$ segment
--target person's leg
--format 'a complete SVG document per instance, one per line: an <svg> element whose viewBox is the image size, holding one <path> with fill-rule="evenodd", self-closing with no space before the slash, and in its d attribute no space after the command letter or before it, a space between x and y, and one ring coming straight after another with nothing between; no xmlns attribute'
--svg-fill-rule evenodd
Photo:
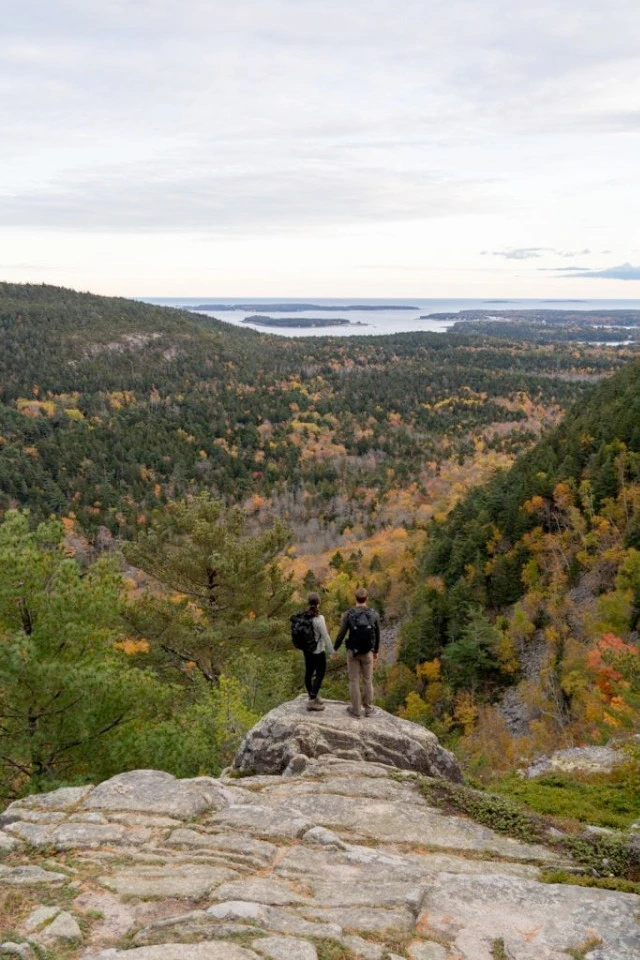
<svg viewBox="0 0 640 960"><path fill-rule="evenodd" d="M310 698L313 698L312 687L312 681L315 668L314 659L314 655L303 650L303 652L305 663L305 676L304 680L305 688Z"/></svg>
<svg viewBox="0 0 640 960"><path fill-rule="evenodd" d="M373 652L362 655L359 659L363 678L363 704L365 711L370 711L373 706L374 691L373 690Z"/></svg>
<svg viewBox="0 0 640 960"><path fill-rule="evenodd" d="M359 716L361 709L360 684L360 672L361 668L359 658L348 651L347 654L347 667L349 683L350 703L350 709L353 714Z"/></svg>
<svg viewBox="0 0 640 960"><path fill-rule="evenodd" d="M312 711L321 711L325 709L325 705L317 696L326 668L326 656L324 652L318 655L305 652L305 684L309 697L307 705L307 710Z"/></svg>
<svg viewBox="0 0 640 960"><path fill-rule="evenodd" d="M311 682L310 696L313 698L317 698L326 672L326 654L323 651L319 654L313 654L313 674Z"/></svg>

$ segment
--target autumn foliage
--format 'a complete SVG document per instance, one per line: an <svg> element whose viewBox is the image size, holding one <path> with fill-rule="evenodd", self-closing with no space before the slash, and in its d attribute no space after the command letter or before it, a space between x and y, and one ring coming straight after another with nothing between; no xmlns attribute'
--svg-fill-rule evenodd
<svg viewBox="0 0 640 960"><path fill-rule="evenodd" d="M601 387L590 402L574 412L559 429L504 474L470 494L453 509L447 521L429 528L413 603L413 615L403 629L400 650L401 660L416 671L416 684L405 702L404 715L448 729L461 751L478 771L505 768L557 747L605 740L618 731L640 729L640 438L640 367L637 363ZM423 684L424 665L442 663L442 675Z"/></svg>

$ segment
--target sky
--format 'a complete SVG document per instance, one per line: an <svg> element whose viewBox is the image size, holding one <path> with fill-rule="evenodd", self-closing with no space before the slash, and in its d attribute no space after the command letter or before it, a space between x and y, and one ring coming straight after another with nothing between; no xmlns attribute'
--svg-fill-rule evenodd
<svg viewBox="0 0 640 960"><path fill-rule="evenodd" d="M640 298L640 2L622 0L375 0L4 0L0 52L0 280L52 283L107 294L131 296L521 297Z"/></svg>

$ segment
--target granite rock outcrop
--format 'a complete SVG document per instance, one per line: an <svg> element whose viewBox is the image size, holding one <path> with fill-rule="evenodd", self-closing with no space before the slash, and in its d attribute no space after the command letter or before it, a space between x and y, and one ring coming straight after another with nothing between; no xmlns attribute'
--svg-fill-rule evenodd
<svg viewBox="0 0 640 960"><path fill-rule="evenodd" d="M421 789L419 773L361 758L353 736L344 749L350 756L293 754L285 768L288 773L181 780L157 771L132 771L93 787L63 789L13 802L4 813L0 833L0 902L11 903L11 920L0 917L0 954L34 960L43 952L70 960L425 960L563 960L578 955L588 960L635 960L640 955L639 898L633 894L544 882L545 870L572 867L553 846L528 843L499 834L464 817L448 815L429 805ZM326 719L314 717L324 743ZM297 773L290 768L294 757L305 757Z"/></svg>
<svg viewBox="0 0 640 960"><path fill-rule="evenodd" d="M346 712L345 703L325 700L325 711L310 714L306 709L307 697L301 696L274 709L264 716L246 736L233 762L233 770L243 775L278 774L291 775L302 771L309 760L329 756L355 761L375 762L457 782L462 779L460 768L453 754L443 748L435 735L424 727L394 716L378 708L371 717L354 718Z"/></svg>

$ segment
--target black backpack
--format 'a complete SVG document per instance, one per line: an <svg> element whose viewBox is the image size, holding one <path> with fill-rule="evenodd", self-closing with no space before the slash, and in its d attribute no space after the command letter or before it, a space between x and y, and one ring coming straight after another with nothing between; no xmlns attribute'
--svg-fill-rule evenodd
<svg viewBox="0 0 640 960"><path fill-rule="evenodd" d="M375 632L374 627L376 614L372 609L365 607L357 607L351 609L349 613L349 637L346 646L356 654L365 654L370 652L374 649L375 641Z"/></svg>
<svg viewBox="0 0 640 960"><path fill-rule="evenodd" d="M291 627L291 637L294 647L304 652L312 653L316 650L317 642L313 625L313 615L306 612L293 614L290 619Z"/></svg>

